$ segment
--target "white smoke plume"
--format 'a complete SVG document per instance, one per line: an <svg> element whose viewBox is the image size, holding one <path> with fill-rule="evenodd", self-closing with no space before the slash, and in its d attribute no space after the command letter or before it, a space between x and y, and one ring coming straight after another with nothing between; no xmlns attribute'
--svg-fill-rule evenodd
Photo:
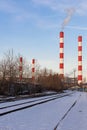
<svg viewBox="0 0 87 130"><path fill-rule="evenodd" d="M71 19L71 18L75 11L75 8L68 8L67 10L66 8L67 15L62 24L62 25L61 29L62 27L62 31L67 24L68 24Z"/></svg>

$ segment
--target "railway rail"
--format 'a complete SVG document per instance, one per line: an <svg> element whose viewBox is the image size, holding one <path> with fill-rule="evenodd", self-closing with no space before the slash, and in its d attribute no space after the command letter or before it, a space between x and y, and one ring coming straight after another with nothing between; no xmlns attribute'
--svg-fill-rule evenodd
<svg viewBox="0 0 87 130"><path fill-rule="evenodd" d="M6 105L2 107L0 107L0 116L5 116L3 115L9 114L13 112L15 112L25 109L38 105L45 103L50 101L55 100L59 98L60 98L71 95L73 93L70 93L66 94L68 93L64 93L62 94L58 94L47 97L36 99L31 101L27 101L27 103L25 99L25 102L17 103L15 105L15 103L12 105Z"/></svg>
<svg viewBox="0 0 87 130"><path fill-rule="evenodd" d="M54 128L53 130L57 130L57 129L61 123L65 118L72 109L76 104L78 101L80 97L76 100L75 100L68 110L66 112L58 122ZM80 96L81 96L81 95L80 94Z"/></svg>

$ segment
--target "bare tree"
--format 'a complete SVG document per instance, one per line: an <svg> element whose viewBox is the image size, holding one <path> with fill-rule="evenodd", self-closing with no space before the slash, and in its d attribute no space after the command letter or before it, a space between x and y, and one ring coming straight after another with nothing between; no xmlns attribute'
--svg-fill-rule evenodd
<svg viewBox="0 0 87 130"><path fill-rule="evenodd" d="M63 89L63 84L58 74L53 74L53 72L45 68L45 69L42 70L42 75L39 76L38 81L42 86L43 87L48 90L62 91L61 90Z"/></svg>
<svg viewBox="0 0 87 130"><path fill-rule="evenodd" d="M24 59L23 62L24 60L23 65L23 74L24 78L28 78L27 79L31 78L31 64L29 63Z"/></svg>
<svg viewBox="0 0 87 130"><path fill-rule="evenodd" d="M17 75L18 73L18 63L17 58L15 55L14 57L13 50L9 51L11 50L8 51L5 53L4 54L3 60L1 60L0 65L0 72L3 79L9 79L9 81L13 81Z"/></svg>
<svg viewBox="0 0 87 130"><path fill-rule="evenodd" d="M36 61L35 64L35 77L37 81L39 74L40 76L40 65L38 61L39 60L34 60Z"/></svg>
<svg viewBox="0 0 87 130"><path fill-rule="evenodd" d="M0 76L2 80L5 80L7 71L6 72L7 66L7 61L4 59L0 61Z"/></svg>

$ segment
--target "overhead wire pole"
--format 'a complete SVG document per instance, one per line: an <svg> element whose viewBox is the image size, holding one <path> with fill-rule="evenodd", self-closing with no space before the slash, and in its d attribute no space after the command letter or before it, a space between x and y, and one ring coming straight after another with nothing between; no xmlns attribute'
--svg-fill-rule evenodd
<svg viewBox="0 0 87 130"><path fill-rule="evenodd" d="M74 74L74 86L76 86L76 69L73 70Z"/></svg>
<svg viewBox="0 0 87 130"><path fill-rule="evenodd" d="M75 87L76 85L76 69L72 69L74 70L72 71L68 74L67 75L70 80L70 83L74 85ZM71 78L69 77L72 76Z"/></svg>
<svg viewBox="0 0 87 130"><path fill-rule="evenodd" d="M20 84L21 94L22 92L22 80L23 76L22 78L23 72L23 57L20 57L19 60L20 60L19 63L19 76Z"/></svg>
<svg viewBox="0 0 87 130"><path fill-rule="evenodd" d="M22 77L23 69L23 59L24 58L20 57L19 70L19 75L20 83L22 81Z"/></svg>

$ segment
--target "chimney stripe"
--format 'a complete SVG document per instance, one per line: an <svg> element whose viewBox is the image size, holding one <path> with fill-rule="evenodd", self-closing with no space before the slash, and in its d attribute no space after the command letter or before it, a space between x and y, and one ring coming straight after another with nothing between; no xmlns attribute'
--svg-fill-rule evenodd
<svg viewBox="0 0 87 130"><path fill-rule="evenodd" d="M81 84L82 82L82 36L78 36L78 84Z"/></svg>
<svg viewBox="0 0 87 130"><path fill-rule="evenodd" d="M59 42L60 40L59 47L59 63L60 61L59 66L59 73L61 77L64 77L64 32L60 32L59 37L60 35L60 39Z"/></svg>

